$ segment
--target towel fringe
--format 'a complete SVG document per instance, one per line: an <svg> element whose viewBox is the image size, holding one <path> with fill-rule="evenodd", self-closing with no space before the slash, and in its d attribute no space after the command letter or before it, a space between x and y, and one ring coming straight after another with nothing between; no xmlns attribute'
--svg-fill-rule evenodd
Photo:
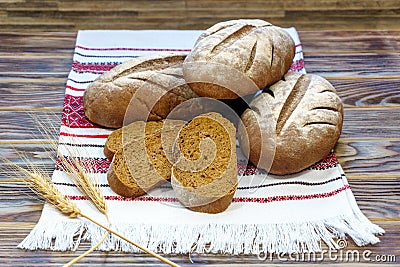
<svg viewBox="0 0 400 267"><path fill-rule="evenodd" d="M378 243L379 239L375 235L384 233L383 229L372 223L361 212L348 216L340 216L319 221L313 221L297 223L257 224L213 224L199 225L191 224L181 225L149 224L135 225L119 223L111 228L139 244L157 252L166 254L209 253L260 255L260 253L288 253L315 252L321 251L321 239L330 249L338 249L343 248L343 244L338 244L335 239L350 236L358 246ZM61 251L76 250L81 241L86 241L90 240L92 244L96 244L102 237L104 230L89 222L76 220L54 221L39 222L29 235L19 244L19 248L32 250L39 249L47 249ZM104 251L140 252L137 248L114 236L110 235L107 240L97 249Z"/></svg>
<svg viewBox="0 0 400 267"><path fill-rule="evenodd" d="M75 251L78 247L85 236L84 231L86 227L85 222L79 220L75 220L51 221L45 221L41 219L26 238L18 245L18 248L31 250L42 249L57 251L64 251L71 250Z"/></svg>

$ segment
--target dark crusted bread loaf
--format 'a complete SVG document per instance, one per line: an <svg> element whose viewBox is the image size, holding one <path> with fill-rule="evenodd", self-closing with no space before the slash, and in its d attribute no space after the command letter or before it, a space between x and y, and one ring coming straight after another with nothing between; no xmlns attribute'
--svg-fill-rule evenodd
<svg viewBox="0 0 400 267"><path fill-rule="evenodd" d="M113 128L117 128L122 127L125 115L130 102L132 98L139 89L143 89L140 96L136 97L137 102L131 111L135 114L148 114L148 118L139 118L131 117L132 121L136 120L160 120L166 118L172 109L181 103L197 96L185 82L182 76L182 63L187 54L181 53L171 53L137 58L126 61L100 76L85 90L83 103L85 114L91 121L102 126Z"/></svg>
<svg viewBox="0 0 400 267"><path fill-rule="evenodd" d="M164 121L150 122L135 122L125 127L114 136L115 140L120 139L116 143L120 142L121 147L116 151L107 176L109 184L112 190L118 194L127 197L137 197L144 194L149 190L166 180L170 179L172 165L171 160L172 146L174 138L184 124L184 121L170 120L163 129ZM124 135L125 129L127 131Z"/></svg>
<svg viewBox="0 0 400 267"><path fill-rule="evenodd" d="M258 90L277 81L287 72L291 65L294 56L295 48L294 42L288 33L281 28L261 20L254 20L250 19L246 20L234 20L218 23L207 30L200 36L190 54L186 57L183 67L183 74L190 87L200 96L209 97L219 99L232 99L242 96L254 93ZM246 76L254 82L252 87L245 83L246 79L235 78L235 84L228 80L236 76L239 71L242 76ZM234 86L234 88L227 88L221 85L221 83ZM208 81L218 81L219 85ZM235 71L225 71L233 68Z"/></svg>
<svg viewBox="0 0 400 267"><path fill-rule="evenodd" d="M210 213L218 213L224 211L230 204L237 187L237 164L235 134L236 136L236 130L233 124L219 114L215 113L208 113L195 118L184 126L179 133L175 146L174 156L179 155L173 167L173 172L171 178L171 183L177 197L184 206L195 211Z"/></svg>
<svg viewBox="0 0 400 267"><path fill-rule="evenodd" d="M310 74L288 73L283 79L270 87L268 92L263 93L256 97L250 104L251 109L247 109L241 117L243 124L239 126L240 144L245 153L249 153L249 160L259 167L268 169L273 174L284 175L299 172L327 156L334 147L340 135L343 121L343 108L342 103L333 86L320 76ZM274 127L276 136L276 150L271 167L268 163L268 157L272 157L269 145L264 144L260 141L263 128Z"/></svg>

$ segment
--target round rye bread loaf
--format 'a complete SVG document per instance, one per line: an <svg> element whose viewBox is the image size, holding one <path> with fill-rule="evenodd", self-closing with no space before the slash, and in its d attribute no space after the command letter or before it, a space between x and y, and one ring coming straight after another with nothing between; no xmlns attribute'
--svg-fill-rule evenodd
<svg viewBox="0 0 400 267"><path fill-rule="evenodd" d="M265 152L260 140L260 130L267 125L257 125L257 118L271 116L271 123L276 123L276 149L272 164L269 172L273 174L284 175L298 172L312 165L327 156L331 152L340 136L343 120L343 108L342 103L333 86L326 80L320 76L309 74L287 73L282 80L276 83L252 100L250 107L241 116L243 124L239 125L240 144L245 153L249 153L249 158L252 163L262 168L268 168L260 158L260 154ZM263 108L264 104L269 106L273 114L267 114L268 110ZM248 140L243 139L248 135Z"/></svg>
<svg viewBox="0 0 400 267"><path fill-rule="evenodd" d="M136 58L126 61L107 72L101 75L85 89L83 104L85 114L89 120L99 125L111 128L118 128L123 126L125 114L133 96L140 89L140 93L136 98L135 106L131 110L135 114L149 114L144 118L135 118L131 116L131 122L137 120L144 120L155 121L164 119L175 107L189 99L198 97L184 81L182 71L182 64L186 55L182 53L166 53L157 55Z"/></svg>
<svg viewBox="0 0 400 267"><path fill-rule="evenodd" d="M279 80L289 69L292 63L295 51L295 47L294 42L288 33L283 29L262 20L252 19L239 19L218 23L207 30L198 38L192 51L185 59L183 67L183 74L190 87L200 96L221 99L234 99L246 95L254 93L258 90ZM221 84L232 84L225 79L232 79L238 72L254 81L253 87L245 84L241 84L239 78L234 84L234 88L226 88Z"/></svg>

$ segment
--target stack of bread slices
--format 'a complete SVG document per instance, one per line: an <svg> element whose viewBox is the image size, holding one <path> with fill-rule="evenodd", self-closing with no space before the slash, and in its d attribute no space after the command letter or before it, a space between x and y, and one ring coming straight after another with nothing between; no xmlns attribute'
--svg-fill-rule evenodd
<svg viewBox="0 0 400 267"><path fill-rule="evenodd" d="M116 193L126 197L139 197L165 181L171 181L176 196L183 205L194 211L213 213L223 212L230 205L238 183L237 177L236 134L244 153L253 164L281 177L301 171L327 156L332 150L340 135L343 119L343 106L332 85L320 76L310 74L288 73L295 53L295 45L289 34L283 29L261 20L234 20L219 23L208 29L200 36L189 54L167 53L128 60L100 76L86 89L84 96L84 110L88 119L101 126L116 129L106 141L104 153L112 162L108 174L109 185ZM231 106L240 118L239 122L223 114L214 102L201 102L200 98L215 99ZM266 145L264 140L273 140L273 144Z"/></svg>

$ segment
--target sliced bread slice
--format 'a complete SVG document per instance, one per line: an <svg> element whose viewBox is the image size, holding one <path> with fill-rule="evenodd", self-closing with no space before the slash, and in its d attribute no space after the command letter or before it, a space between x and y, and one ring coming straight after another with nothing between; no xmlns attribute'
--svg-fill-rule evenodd
<svg viewBox="0 0 400 267"><path fill-rule="evenodd" d="M176 165L174 163L171 179L171 183L178 199L186 207L195 211L209 213L218 213L224 211L231 203L238 184L237 175L236 136L236 130L233 124L228 120L217 113L211 112L196 117L182 128L180 132L174 148L174 155L177 159Z"/></svg>
<svg viewBox="0 0 400 267"><path fill-rule="evenodd" d="M169 121L164 124L164 121L152 122L135 122L125 127L110 138L109 146L113 149L120 146L115 153L107 176L109 185L114 192L125 197L137 197L143 195L149 190L166 180L170 179L172 165L170 156L172 149L172 142L167 140L173 139L178 133L181 127L186 122L182 121Z"/></svg>
<svg viewBox="0 0 400 267"><path fill-rule="evenodd" d="M180 126L184 123L178 120L163 120L161 121L151 121L147 122L139 121L129 124L123 127L113 131L108 137L105 143L103 152L106 157L111 161L112 161L114 154L123 147L123 143L128 143L134 140L143 139L144 135L152 133L159 131L167 131L172 128Z"/></svg>

